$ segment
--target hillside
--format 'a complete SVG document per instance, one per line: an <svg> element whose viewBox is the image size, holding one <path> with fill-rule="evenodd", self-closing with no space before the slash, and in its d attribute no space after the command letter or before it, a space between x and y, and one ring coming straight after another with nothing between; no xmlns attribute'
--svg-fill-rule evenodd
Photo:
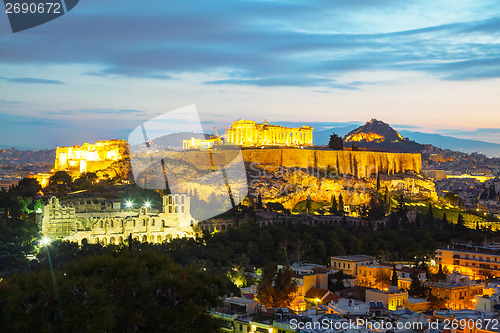
<svg viewBox="0 0 500 333"><path fill-rule="evenodd" d="M344 138L344 147L356 146L362 148L378 150L386 150L394 152L419 152L426 148L425 146L402 136L388 124L376 119L372 119L364 125L357 128L348 133Z"/></svg>

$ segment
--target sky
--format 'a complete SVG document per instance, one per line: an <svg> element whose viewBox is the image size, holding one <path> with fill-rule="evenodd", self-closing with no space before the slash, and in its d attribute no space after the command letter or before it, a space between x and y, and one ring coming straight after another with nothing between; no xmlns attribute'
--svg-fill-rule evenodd
<svg viewBox="0 0 500 333"><path fill-rule="evenodd" d="M0 146L18 146L44 148L115 138L126 139L131 131L142 123L165 112L195 104L205 128L210 131L214 126L221 131L235 120L243 118L257 121L332 122L367 121L374 118L411 130L500 143L500 7L498 0L452 1L351 0L347 1L324 0L178 1L82 0L72 11L48 23L22 32L12 33L6 14L0 12Z"/></svg>

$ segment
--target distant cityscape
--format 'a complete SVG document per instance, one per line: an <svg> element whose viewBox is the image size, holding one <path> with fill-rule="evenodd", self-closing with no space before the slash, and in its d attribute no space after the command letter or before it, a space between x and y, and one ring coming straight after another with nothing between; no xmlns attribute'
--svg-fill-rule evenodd
<svg viewBox="0 0 500 333"><path fill-rule="evenodd" d="M374 119L342 138L332 132L328 145L313 145L313 126L287 127L245 120L233 122L224 134L199 135L183 133L173 141L178 146L161 147L162 138L152 141L153 154L170 154L166 164L182 171L197 160L202 152L210 153L211 159L228 163L229 153L239 146L247 171L249 194L230 210L207 220L197 219L201 212L210 208L219 191L194 180L183 194L157 189L141 189L135 183L130 160L130 148L125 140L107 140L37 152L9 149L0 151L2 199L1 218L5 220L33 221L40 233L32 236L37 245L23 255L31 265L43 263L43 246L54 246L53 251L73 243L75 253L94 247L100 251L148 250L150 246L203 263L203 270L222 277L232 286L207 313L221 332L292 332L343 331L335 328L354 321L359 332L383 331L376 327L382 322L401 326L408 332L447 332L447 324L463 321L465 327L455 326L456 332L499 332L500 301L500 159L446 150L405 139L389 125ZM220 252L238 253L237 263L217 264L209 256L192 254L218 245ZM5 265L1 270L6 286L16 267ZM399 243L398 237L426 237L417 243ZM286 238L279 236L291 230L303 230ZM246 236L251 229L254 236Z"/></svg>

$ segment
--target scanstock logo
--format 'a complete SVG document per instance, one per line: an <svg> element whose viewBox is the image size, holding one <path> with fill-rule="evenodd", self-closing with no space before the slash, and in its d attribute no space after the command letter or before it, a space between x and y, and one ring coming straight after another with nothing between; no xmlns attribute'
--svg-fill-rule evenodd
<svg viewBox="0 0 500 333"><path fill-rule="evenodd" d="M72 9L79 3L79 0L16 0L4 0L5 8L13 32L15 33L35 27L50 21L59 17L70 11Z"/></svg>

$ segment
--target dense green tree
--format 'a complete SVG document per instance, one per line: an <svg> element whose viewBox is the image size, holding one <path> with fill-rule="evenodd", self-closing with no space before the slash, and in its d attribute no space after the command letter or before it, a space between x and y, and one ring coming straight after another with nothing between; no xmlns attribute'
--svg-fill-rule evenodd
<svg viewBox="0 0 500 333"><path fill-rule="evenodd" d="M338 213L338 208L336 199L334 195L332 195L331 200L330 209L330 213L334 215L337 215Z"/></svg>
<svg viewBox="0 0 500 333"><path fill-rule="evenodd" d="M458 216L457 223L457 228L460 228L464 227L464 219L462 215L463 214L459 214Z"/></svg>
<svg viewBox="0 0 500 333"><path fill-rule="evenodd" d="M0 272L0 276L8 272L20 270L27 268L28 262L27 255L35 255L40 237L36 223L13 218L2 218L0 221Z"/></svg>
<svg viewBox="0 0 500 333"><path fill-rule="evenodd" d="M36 179L32 178L24 178L20 181L19 181L18 185L11 189L11 195L15 195L26 198L27 197L35 197L36 194L41 190L41 186Z"/></svg>
<svg viewBox="0 0 500 333"><path fill-rule="evenodd" d="M343 150L343 139L339 136L337 134L333 133L330 137L328 145L329 148L335 150Z"/></svg>
<svg viewBox="0 0 500 333"><path fill-rule="evenodd" d="M57 269L52 274L48 269L37 272L28 272L10 277L0 285L0 330L4 332L87 332L91 331L124 332L134 331L139 332L161 331L166 332L214 332L218 323L209 315L208 310L219 304L219 297L225 293L225 287L221 280L195 266L182 267L174 263L167 256L148 251L134 252L126 251L89 257L66 265L61 270Z"/></svg>
<svg viewBox="0 0 500 333"><path fill-rule="evenodd" d="M266 307L275 308L288 307L293 300L293 295L297 290L297 286L295 280L293 280L293 271L288 267L278 268L275 263L269 263L264 267L262 279L257 288L257 297L260 303Z"/></svg>
<svg viewBox="0 0 500 333"><path fill-rule="evenodd" d="M427 214L425 216L424 223L427 225L433 225L435 221L434 217L432 204L429 204L429 206Z"/></svg>
<svg viewBox="0 0 500 333"><path fill-rule="evenodd" d="M340 215L345 215L344 206L344 201L342 195L343 194L339 194L338 205L338 211Z"/></svg>
<svg viewBox="0 0 500 333"><path fill-rule="evenodd" d="M394 286L398 286L398 279L396 265L393 266L393 267L391 279L391 285Z"/></svg>

